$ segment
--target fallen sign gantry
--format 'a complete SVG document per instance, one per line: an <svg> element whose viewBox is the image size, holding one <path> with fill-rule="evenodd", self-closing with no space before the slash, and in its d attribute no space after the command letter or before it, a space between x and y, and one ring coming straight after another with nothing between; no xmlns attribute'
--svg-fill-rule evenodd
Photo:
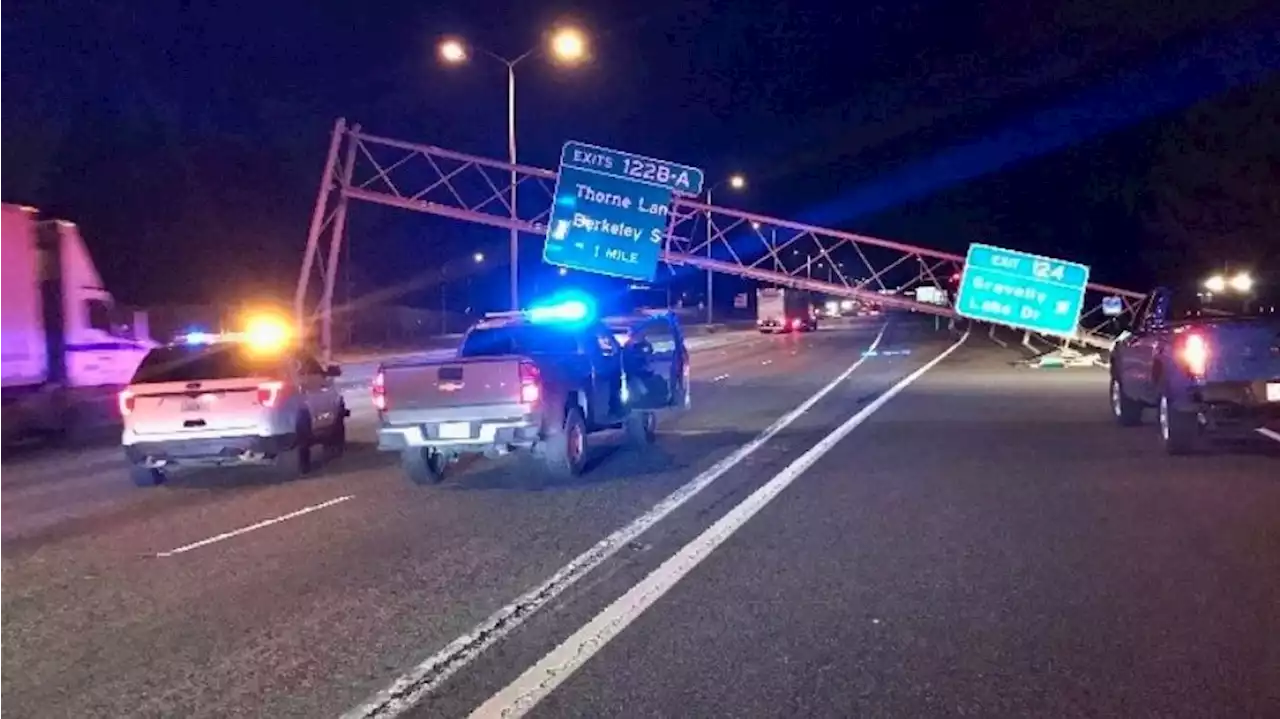
<svg viewBox="0 0 1280 719"><path fill-rule="evenodd" d="M351 199L524 232L545 240L556 196L557 172L369 134L340 119L335 125L313 215L295 297L295 310L300 323L319 323L322 349L331 352L333 296ZM958 254L706 204L686 195L673 192L660 258L669 267L684 265L772 284L812 290L836 297L864 300L891 308L960 319L954 307L915 300L902 294L919 286L945 286L943 279L962 273L966 259ZM1114 340L1104 331L1117 317L1103 315L1103 298L1120 298L1123 315L1131 316L1144 294L1090 282L1085 286L1075 336L1052 340L1108 349ZM814 270L825 271L826 279L813 278ZM318 293L311 280L318 275L321 282Z"/></svg>

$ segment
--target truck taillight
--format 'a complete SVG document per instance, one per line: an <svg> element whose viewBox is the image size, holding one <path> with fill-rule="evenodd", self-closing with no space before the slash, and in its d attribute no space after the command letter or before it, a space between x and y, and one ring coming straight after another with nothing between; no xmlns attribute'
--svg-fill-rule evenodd
<svg viewBox="0 0 1280 719"><path fill-rule="evenodd" d="M520 389L521 402L531 404L539 401L541 397L540 372L535 364L523 362L519 365Z"/></svg>
<svg viewBox="0 0 1280 719"><path fill-rule="evenodd" d="M799 318L793 318L791 321L791 327L794 329L799 329L803 321Z"/></svg>
<svg viewBox="0 0 1280 719"><path fill-rule="evenodd" d="M121 416L127 416L132 413L135 406L136 396L134 392L126 389L122 391L118 394L118 405Z"/></svg>
<svg viewBox="0 0 1280 719"><path fill-rule="evenodd" d="M378 370L374 377L371 386L372 401L376 410L381 411L385 411L387 407L387 403L385 379L385 374L382 370Z"/></svg>
<svg viewBox="0 0 1280 719"><path fill-rule="evenodd" d="M277 406L284 391L285 387L285 383L281 381L267 381L259 384L257 390L257 399L259 404L267 408L273 408Z"/></svg>
<svg viewBox="0 0 1280 719"><path fill-rule="evenodd" d="M1202 335L1193 333L1187 335L1182 341L1178 356L1184 366L1190 374L1199 377L1206 373L1210 352L1208 342Z"/></svg>

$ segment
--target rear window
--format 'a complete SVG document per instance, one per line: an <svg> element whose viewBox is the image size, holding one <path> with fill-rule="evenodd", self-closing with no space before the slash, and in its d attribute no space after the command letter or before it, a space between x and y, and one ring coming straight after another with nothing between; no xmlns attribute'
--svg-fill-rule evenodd
<svg viewBox="0 0 1280 719"><path fill-rule="evenodd" d="M1230 292L1214 293L1202 290L1185 290L1174 293L1171 301L1169 317L1174 320L1207 319L1216 318L1271 316L1280 316L1280 293L1274 288L1260 288L1246 294Z"/></svg>
<svg viewBox="0 0 1280 719"><path fill-rule="evenodd" d="M509 326L475 329L468 333L459 352L460 357L554 354L577 354L579 350L575 332L571 329L554 326L510 325Z"/></svg>
<svg viewBox="0 0 1280 719"><path fill-rule="evenodd" d="M236 343L204 345L178 345L155 348L148 353L140 365L133 379L133 383L191 382L273 375L279 372L281 365L279 356L264 357L253 355Z"/></svg>

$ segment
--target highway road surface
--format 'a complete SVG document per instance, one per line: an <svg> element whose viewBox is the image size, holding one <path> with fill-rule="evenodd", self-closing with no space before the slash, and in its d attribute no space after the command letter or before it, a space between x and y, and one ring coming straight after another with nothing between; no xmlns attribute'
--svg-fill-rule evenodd
<svg viewBox="0 0 1280 719"><path fill-rule="evenodd" d="M116 447L7 457L3 469L3 703L10 717L562 716L589 717L998 716L1275 717L1280 700L1280 446L1270 440L1181 459L1162 455L1152 426L1120 430L1107 413L1105 370L1036 370L1011 367L1014 352L915 324L863 322L799 336L736 335L696 350L693 410L663 420L657 451L641 455L608 436L598 444L592 470L578 481L544 487L511 459L471 464L439 487L415 487L399 476L394 457L372 451L374 417L361 388L352 386L354 446L347 456L309 478L285 482L259 471L201 472L149 491L130 486Z"/></svg>

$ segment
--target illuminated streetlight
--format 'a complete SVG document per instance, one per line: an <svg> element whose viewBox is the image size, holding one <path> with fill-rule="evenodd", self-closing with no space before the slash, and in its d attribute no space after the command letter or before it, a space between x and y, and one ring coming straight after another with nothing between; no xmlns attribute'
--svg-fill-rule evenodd
<svg viewBox="0 0 1280 719"><path fill-rule="evenodd" d="M551 36L550 48L553 57L564 62L578 62L585 58L587 51L587 39L581 30L571 27L565 27L557 30Z"/></svg>
<svg viewBox="0 0 1280 719"><path fill-rule="evenodd" d="M558 274L561 276L565 276L569 273L568 272L567 268L563 267L559 267L561 268L558 268Z"/></svg>
<svg viewBox="0 0 1280 719"><path fill-rule="evenodd" d="M454 39L447 39L440 43L438 51L442 60L450 64L458 64L467 60L467 54L465 45L461 41Z"/></svg>
<svg viewBox="0 0 1280 719"><path fill-rule="evenodd" d="M518 223L518 179L514 167L517 163L516 122L515 98L516 94L515 67L524 60L545 50L554 60L564 64L577 64L586 59L588 54L588 43L586 35L581 29L569 25L555 29L548 37L549 41L546 47L537 46L512 59L502 56L480 47L473 47L474 50L501 63L507 68L508 82L508 161L513 167L510 174L509 210L513 228L510 232L510 286L511 310L519 309L518 285L519 261L519 231L513 226ZM457 65L468 61L470 53L467 44L460 38L446 38L439 44L438 53L444 63Z"/></svg>
<svg viewBox="0 0 1280 719"><path fill-rule="evenodd" d="M746 184L746 178L740 174L734 174L729 177L728 181L731 188L736 189L743 189Z"/></svg>
<svg viewBox="0 0 1280 719"><path fill-rule="evenodd" d="M473 254L473 261L478 264L483 263L485 259L485 255L481 252L477 252Z"/></svg>
<svg viewBox="0 0 1280 719"><path fill-rule="evenodd" d="M757 221L752 221L751 224L752 229L757 230L761 229L761 223Z"/></svg>

